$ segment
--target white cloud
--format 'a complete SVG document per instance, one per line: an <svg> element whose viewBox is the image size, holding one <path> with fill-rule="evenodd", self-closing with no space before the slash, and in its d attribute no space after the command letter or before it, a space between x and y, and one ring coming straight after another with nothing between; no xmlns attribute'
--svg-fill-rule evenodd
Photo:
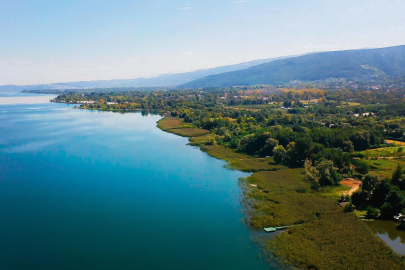
<svg viewBox="0 0 405 270"><path fill-rule="evenodd" d="M242 3L249 2L249 0L242 0L238 1L233 2L235 3Z"/></svg>
<svg viewBox="0 0 405 270"><path fill-rule="evenodd" d="M182 55L192 55L195 53L191 52L181 52Z"/></svg>

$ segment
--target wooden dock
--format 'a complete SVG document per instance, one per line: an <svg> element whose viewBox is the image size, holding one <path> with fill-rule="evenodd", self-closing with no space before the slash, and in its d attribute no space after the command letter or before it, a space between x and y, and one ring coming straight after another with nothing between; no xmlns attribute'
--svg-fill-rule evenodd
<svg viewBox="0 0 405 270"><path fill-rule="evenodd" d="M284 230L290 227L291 226L282 226L278 227L268 227L263 229L264 231L268 233L277 231L278 230Z"/></svg>

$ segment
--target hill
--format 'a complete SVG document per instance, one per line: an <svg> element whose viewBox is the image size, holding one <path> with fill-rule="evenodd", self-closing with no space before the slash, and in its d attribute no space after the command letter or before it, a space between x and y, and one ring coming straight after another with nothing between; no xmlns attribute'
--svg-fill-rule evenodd
<svg viewBox="0 0 405 270"><path fill-rule="evenodd" d="M285 59L278 60L248 68L247 69L209 76L181 85L180 88L190 88L221 87L241 85L247 86L261 84L284 84L293 81L309 82L333 78L355 79L364 80L376 77L394 77L405 75L405 45L400 46L376 49L370 49L343 51L317 53Z"/></svg>
<svg viewBox="0 0 405 270"><path fill-rule="evenodd" d="M254 66L280 59L284 59L289 57L279 57L277 58L256 60L239 64L224 66L208 69L204 69L190 72L174 74L165 74L157 77L149 78L126 79L116 80L81 81L77 82L43 84L31 85L24 85L20 86L16 85L8 85L0 86L0 92L14 92L38 90L47 90L51 89L56 90L94 88L103 88L126 87L172 87L205 77L210 75L241 70Z"/></svg>

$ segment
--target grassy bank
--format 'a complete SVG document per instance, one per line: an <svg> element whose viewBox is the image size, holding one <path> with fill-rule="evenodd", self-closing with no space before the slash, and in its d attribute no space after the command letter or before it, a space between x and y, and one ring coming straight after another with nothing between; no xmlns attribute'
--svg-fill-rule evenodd
<svg viewBox="0 0 405 270"><path fill-rule="evenodd" d="M347 187L325 188L317 192L310 189L310 185L302 177L303 169L292 169L277 165L269 158L255 158L221 146L207 144L210 135L190 138L190 144L196 145L213 157L227 161L228 167L247 172L254 172L247 180L247 186L245 192L245 201L251 209L249 222L252 228L260 230L264 227L273 226L295 225L287 231L276 236L274 240L267 242L266 249L277 256L281 260L287 264L306 269L405 269L405 258L396 254L373 232L352 213L343 213L343 209L336 205L336 200L341 191L348 189ZM184 124L181 120L173 118L164 119L157 126L167 131L179 129Z"/></svg>
<svg viewBox="0 0 405 270"><path fill-rule="evenodd" d="M163 130L164 131L185 137L193 137L205 135L209 133L209 131L202 129L193 127L192 125L184 123L184 121L185 120L174 117L170 117L168 116L163 118L158 122L157 127Z"/></svg>

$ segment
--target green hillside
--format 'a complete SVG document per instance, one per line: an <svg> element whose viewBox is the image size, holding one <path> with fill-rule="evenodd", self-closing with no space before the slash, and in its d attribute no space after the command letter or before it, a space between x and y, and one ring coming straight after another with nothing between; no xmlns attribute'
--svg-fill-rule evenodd
<svg viewBox="0 0 405 270"><path fill-rule="evenodd" d="M387 48L329 52L318 53L286 59L279 60L263 64L243 70L208 76L182 85L179 88L227 87L225 86L268 84L283 84L298 80L304 82L316 81L330 78L361 79L369 79L373 77L393 77L405 75L405 46L396 46Z"/></svg>

